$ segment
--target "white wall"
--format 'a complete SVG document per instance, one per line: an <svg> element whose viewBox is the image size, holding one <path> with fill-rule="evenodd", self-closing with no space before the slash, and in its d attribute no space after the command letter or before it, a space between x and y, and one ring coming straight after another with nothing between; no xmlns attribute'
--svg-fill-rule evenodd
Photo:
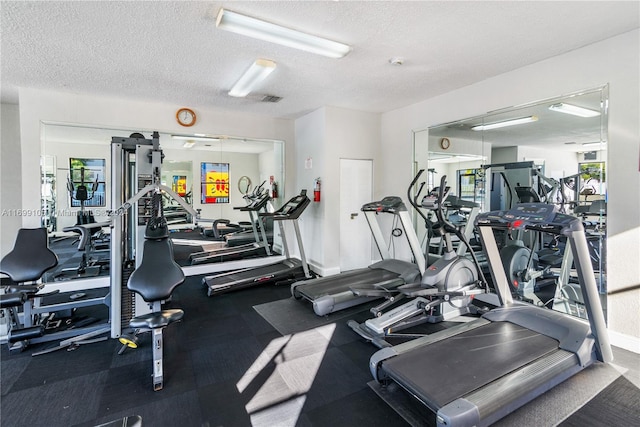
<svg viewBox="0 0 640 427"><path fill-rule="evenodd" d="M525 147L518 147L517 156L517 161L534 161L537 165L539 159L543 159L544 163L544 175L549 178L553 178L557 180L563 177L578 173L578 153L560 150L551 150L527 146Z"/></svg>
<svg viewBox="0 0 640 427"><path fill-rule="evenodd" d="M296 181L298 188L298 193L302 189L307 189L310 199L315 178L325 176L325 162L328 155L326 148L326 142L325 108L321 108L295 120L296 156ZM326 196L321 203L311 203L299 220L302 237L308 262L313 265L315 271L325 268L325 244L323 230L327 225L324 218L324 208L326 204Z"/></svg>
<svg viewBox="0 0 640 427"><path fill-rule="evenodd" d="M296 120L297 172L297 181L300 188L307 188L311 194L313 189L314 179L320 177L322 184L322 195L321 202L312 204L302 218L304 224L303 233L307 254L315 269L323 275L339 272L340 260L340 196L338 190L340 186L340 159L374 159L374 176L380 141L380 115L352 110L327 106L312 112ZM308 167L310 158L311 168Z"/></svg>
<svg viewBox="0 0 640 427"><path fill-rule="evenodd" d="M13 247L18 228L20 228L23 218L17 214L22 207L21 175L19 165L21 161L20 138L20 123L19 110L17 105L2 104L0 114L1 123L0 148L0 192L1 196L0 201L0 244L0 257L9 252Z"/></svg>
<svg viewBox="0 0 640 427"><path fill-rule="evenodd" d="M105 128L126 129L138 129L146 133L155 130L162 132L173 133L185 132L185 128L178 125L175 119L175 111L183 106L65 93L27 88L22 88L19 94L20 125L22 158L8 159L15 164L21 164L21 170L16 171L22 179L22 208L36 210L39 206L39 196L33 197L40 194L38 170L42 122L48 122L91 125ZM295 176L295 162L291 161L294 151L294 134L293 121L254 115L234 113L220 110L195 108L198 118L197 124L187 130L191 133L222 134L251 138L280 140L285 141L285 156L287 168L287 176ZM24 217L23 226L32 226L38 223L39 217ZM287 194L293 194L296 183L286 182L284 188Z"/></svg>
<svg viewBox="0 0 640 427"><path fill-rule="evenodd" d="M401 187L410 179L410 168L398 169L397 165L410 165L412 160L412 130L477 116L512 105L519 105L609 84L608 161L608 288L615 293L608 296L608 325L617 344L640 351L640 290L621 292L627 288L637 286L640 281L640 184L638 141L640 137L640 83L640 29L551 58L413 105L382 114L382 157L386 161L378 170L378 195Z"/></svg>

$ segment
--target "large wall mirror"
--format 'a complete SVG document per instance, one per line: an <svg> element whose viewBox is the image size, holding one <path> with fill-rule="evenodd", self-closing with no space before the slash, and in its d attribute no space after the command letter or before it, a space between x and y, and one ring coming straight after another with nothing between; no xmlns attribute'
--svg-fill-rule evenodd
<svg viewBox="0 0 640 427"><path fill-rule="evenodd" d="M224 235L234 232L246 231L246 242L256 242L251 224L255 220L245 211L236 208L247 206L251 201L250 197L268 192L272 182L278 184L284 182L284 143L280 141L220 135L208 136L160 132L160 145L164 154L161 175L162 184L170 188L196 210L200 211L202 220L197 228L193 227L191 215L175 200L165 197L164 212L173 234L176 259L181 265L191 265L266 255L273 252L260 250L234 257L213 257L193 263L192 252L212 252L228 245ZM109 226L98 227L86 249L79 248L78 233L72 230L77 224L88 221L102 224L109 221L107 212L115 208L111 201L112 170L111 147L112 137L128 137L136 131L150 139L154 130L126 129L108 129L79 125L44 123L41 129L42 150L41 171L42 224L49 229L51 246L60 258L59 267L47 274L46 281L81 279L108 274L109 243ZM282 204L284 195L280 193L276 199L270 199L270 206L276 208ZM270 228L266 234L268 247L273 245L273 234ZM263 242L262 234L258 232L258 238Z"/></svg>
<svg viewBox="0 0 640 427"><path fill-rule="evenodd" d="M460 200L477 204L479 211L505 209L518 202L538 200L556 205L559 210L584 218L593 266L602 298L606 295L606 281L607 119L608 97L606 86L564 96L492 112L476 117L430 127L414 133L414 158L416 170L425 169L423 179L428 190L440 184L441 177L445 174L452 193ZM434 245L423 220L417 216L416 227L425 251L434 251ZM539 299L536 303L545 304L549 301ZM538 245L537 250L545 249Z"/></svg>

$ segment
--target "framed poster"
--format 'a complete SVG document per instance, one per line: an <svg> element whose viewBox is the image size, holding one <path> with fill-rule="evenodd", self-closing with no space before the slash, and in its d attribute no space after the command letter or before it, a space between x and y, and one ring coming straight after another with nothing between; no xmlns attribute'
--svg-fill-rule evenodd
<svg viewBox="0 0 640 427"><path fill-rule="evenodd" d="M201 203L206 204L225 203L229 203L229 163L215 163L201 162Z"/></svg>
<svg viewBox="0 0 640 427"><path fill-rule="evenodd" d="M187 192L186 187L187 189L187 178L188 177L184 176L173 175L172 184L172 190L180 196L182 197L186 196Z"/></svg>

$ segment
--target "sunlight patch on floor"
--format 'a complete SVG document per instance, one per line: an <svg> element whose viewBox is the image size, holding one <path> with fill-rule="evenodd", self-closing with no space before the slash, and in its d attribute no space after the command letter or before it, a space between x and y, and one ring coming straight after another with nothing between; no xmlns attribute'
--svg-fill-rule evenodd
<svg viewBox="0 0 640 427"><path fill-rule="evenodd" d="M248 402L245 406L254 426L295 426L306 400L306 394L311 388L322 363L335 328L335 324L329 324L317 328L272 340L236 384L237 389L242 393L255 393L251 396L247 396Z"/></svg>

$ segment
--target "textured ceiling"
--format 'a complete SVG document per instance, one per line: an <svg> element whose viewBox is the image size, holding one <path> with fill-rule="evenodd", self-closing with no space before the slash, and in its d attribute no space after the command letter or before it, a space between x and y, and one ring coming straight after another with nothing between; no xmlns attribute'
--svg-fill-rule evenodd
<svg viewBox="0 0 640 427"><path fill-rule="evenodd" d="M1 1L1 65L2 101L17 103L17 87L29 87L148 100L198 108L219 108L287 118L293 118L324 105L329 105L373 112L383 112L402 107L565 52L638 28L640 19L638 2L473 1L369 2L333 1L232 2L148 1L122 2L89 1L52 2ZM343 59L331 59L219 30L215 26L215 16L221 7L350 44L353 50ZM277 61L278 67L256 94L245 99L231 98L226 93L248 65L259 57ZM258 97L264 93L284 97L278 104L259 102ZM392 57L404 58L404 66L394 66L387 62Z"/></svg>

